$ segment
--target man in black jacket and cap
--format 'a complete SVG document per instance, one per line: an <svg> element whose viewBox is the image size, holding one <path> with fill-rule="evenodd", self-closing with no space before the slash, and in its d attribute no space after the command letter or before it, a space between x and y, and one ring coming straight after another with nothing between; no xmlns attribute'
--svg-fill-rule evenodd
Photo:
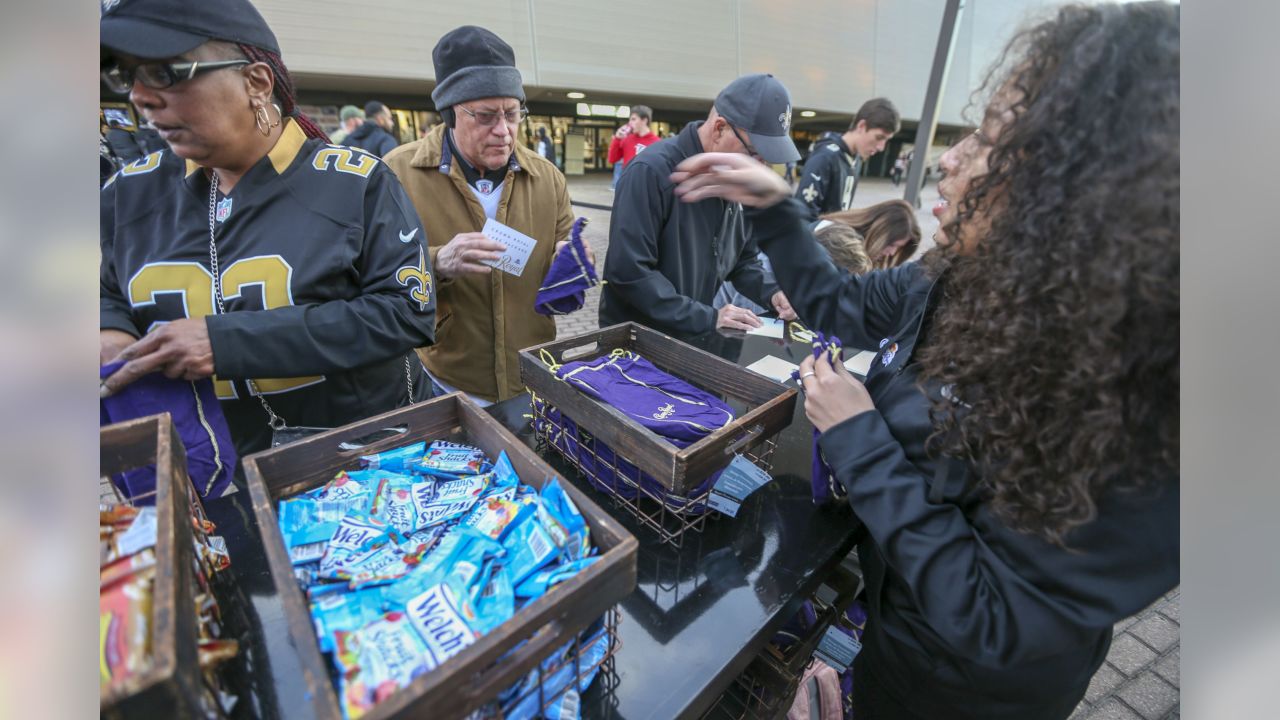
<svg viewBox="0 0 1280 720"><path fill-rule="evenodd" d="M662 140L635 157L621 177L615 195L599 314L601 327L632 320L672 334L695 335L717 328L748 329L762 325L752 311L729 304L717 310L712 306L717 289L728 279L743 294L787 320L795 317L784 294L766 274L743 220L742 205L715 198L688 204L676 197L670 176L676 165L686 158L708 151L747 154L765 163L780 164L797 160L800 156L789 135L792 111L790 94L782 83L768 73L739 77L718 95L706 120L688 124L677 136Z"/></svg>
<svg viewBox="0 0 1280 720"><path fill-rule="evenodd" d="M390 110L380 101L370 101L365 106L365 121L343 139L343 144L361 149L381 157L397 147L399 143L391 133L394 125Z"/></svg>

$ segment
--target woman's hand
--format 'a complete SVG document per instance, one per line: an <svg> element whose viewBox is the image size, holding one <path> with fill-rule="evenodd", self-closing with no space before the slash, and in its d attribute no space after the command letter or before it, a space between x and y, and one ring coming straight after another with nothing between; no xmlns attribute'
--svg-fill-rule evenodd
<svg viewBox="0 0 1280 720"><path fill-rule="evenodd" d="M686 159L678 165L670 177L677 185L675 192L684 202L694 202L707 198L716 197L754 207L769 207L791 195L789 184L769 167L743 154L729 153L702 153Z"/></svg>
<svg viewBox="0 0 1280 720"><path fill-rule="evenodd" d="M836 362L834 368L825 354L816 360L811 354L800 365L799 372L805 395L805 409L806 415L815 428L822 432L837 424L875 407L865 386L850 374L841 362Z"/></svg>
<svg viewBox="0 0 1280 720"><path fill-rule="evenodd" d="M119 330L109 329L101 329L100 334L100 365L106 365L119 355L124 349L135 342L136 338L130 334Z"/></svg>
<svg viewBox="0 0 1280 720"><path fill-rule="evenodd" d="M102 398L111 395L143 376L159 370L172 379L195 380L213 376L214 366L211 343L205 318L183 318L165 324L125 348L114 360L127 361L120 369L102 382L100 390Z"/></svg>

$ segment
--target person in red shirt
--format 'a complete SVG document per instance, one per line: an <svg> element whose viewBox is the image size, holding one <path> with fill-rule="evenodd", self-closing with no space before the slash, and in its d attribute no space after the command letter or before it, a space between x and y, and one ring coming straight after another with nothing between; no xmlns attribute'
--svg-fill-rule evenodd
<svg viewBox="0 0 1280 720"><path fill-rule="evenodd" d="M616 183L622 169L638 153L661 139L658 135L650 130L650 123L652 116L652 109L641 104L631 107L631 114L628 123L617 130L611 142L608 154L608 161L615 166L612 188Z"/></svg>

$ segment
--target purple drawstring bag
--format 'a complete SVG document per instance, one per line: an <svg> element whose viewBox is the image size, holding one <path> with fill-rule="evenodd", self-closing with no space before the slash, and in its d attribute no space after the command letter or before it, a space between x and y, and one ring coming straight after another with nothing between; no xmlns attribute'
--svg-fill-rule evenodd
<svg viewBox="0 0 1280 720"><path fill-rule="evenodd" d="M165 412L169 412L186 452L188 472L192 483L202 498L222 497L230 489L238 457L211 380L206 379L193 382L168 379L158 371L140 378L113 395L100 400L100 422L102 426ZM114 484L128 498L141 497L139 504L154 504L156 477L154 465L123 472L113 477ZM100 367L100 379L105 379L121 368L124 362L117 362Z"/></svg>
<svg viewBox="0 0 1280 720"><path fill-rule="evenodd" d="M568 363L556 369L557 376L590 397L625 414L677 447L684 448L734 420L733 410L720 399L659 369L646 359L627 351L616 352L591 360ZM543 429L554 445L567 455L574 457L593 486L627 499L637 497L636 484L673 510L692 515L704 513L708 507L703 503L692 504L691 499L705 494L720 476L720 471L713 473L691 490L687 496L673 493L651 476L617 455L604 443L580 430L572 420L562 415L556 408L543 405L547 425Z"/></svg>
<svg viewBox="0 0 1280 720"><path fill-rule="evenodd" d="M812 438L811 491L814 503L820 505L844 500L846 492L822 454L819 440L822 434L815 427ZM828 338L818 332L813 342L813 354L816 361L821 361L825 354L834 367L835 363L843 361L842 343L834 336ZM792 372L792 378L803 387L798 370Z"/></svg>
<svg viewBox="0 0 1280 720"><path fill-rule="evenodd" d="M579 217L574 221L568 244L557 253L535 299L535 311L544 315L566 315L581 309L585 302L585 290L599 284L598 276L588 257L581 234L586 222L585 218Z"/></svg>
<svg viewBox="0 0 1280 720"><path fill-rule="evenodd" d="M646 359L629 351L620 350L608 355L586 361L576 361L562 365L555 371L557 377L601 403L613 407L653 432L681 447L686 447L734 420L733 410L724 401L694 386L659 369Z"/></svg>

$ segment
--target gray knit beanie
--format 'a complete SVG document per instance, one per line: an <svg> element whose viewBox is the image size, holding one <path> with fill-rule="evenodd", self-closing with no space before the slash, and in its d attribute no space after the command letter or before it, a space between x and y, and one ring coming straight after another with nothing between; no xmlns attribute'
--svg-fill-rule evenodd
<svg viewBox="0 0 1280 720"><path fill-rule="evenodd" d="M524 104L525 98L521 74L515 66L514 52L511 46L489 30L475 26L462 26L447 33L439 40L432 53L437 83L432 93L432 99L438 111L471 100L492 97L514 97Z"/></svg>

